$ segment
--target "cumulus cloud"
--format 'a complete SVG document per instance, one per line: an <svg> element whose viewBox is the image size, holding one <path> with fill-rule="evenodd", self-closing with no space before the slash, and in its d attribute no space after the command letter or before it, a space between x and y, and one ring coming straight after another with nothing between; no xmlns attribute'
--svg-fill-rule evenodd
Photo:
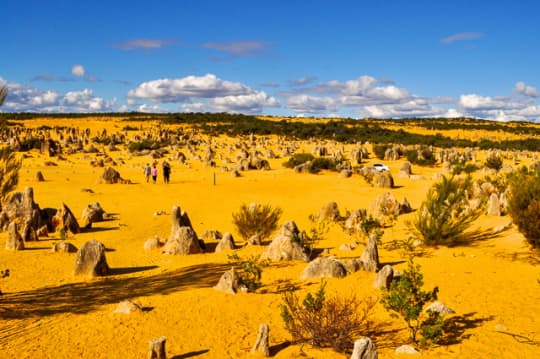
<svg viewBox="0 0 540 359"><path fill-rule="evenodd" d="M4 106L8 111L25 112L92 112L113 111L117 100L115 99L109 101L99 97L94 96L93 91L88 89L80 91L71 91L63 94L53 90L44 90L16 83L8 83L9 95Z"/></svg>
<svg viewBox="0 0 540 359"><path fill-rule="evenodd" d="M520 94L526 96L535 98L540 96L540 95L537 89L531 86L527 85L523 82L522 83L521 81L516 83L515 87L515 91Z"/></svg>
<svg viewBox="0 0 540 359"><path fill-rule="evenodd" d="M366 106L358 112L365 117L384 118L391 117L393 118L404 117L435 117L442 116L446 111L445 109L434 107L425 99L420 98L414 98L402 103Z"/></svg>
<svg viewBox="0 0 540 359"><path fill-rule="evenodd" d="M446 37L441 39L440 42L444 44L450 44L458 41L467 40L479 39L479 38L483 37L483 33L477 32L460 32L462 33L457 33Z"/></svg>
<svg viewBox="0 0 540 359"><path fill-rule="evenodd" d="M263 107L279 107L279 102L273 97L269 96L264 92L256 92L256 93L245 95L218 97L209 100L209 104L214 111L219 112L249 113L260 113L263 109Z"/></svg>
<svg viewBox="0 0 540 359"><path fill-rule="evenodd" d="M280 105L278 100L262 91L258 91L242 83L223 80L212 74L207 74L203 76L188 76L183 78L154 80L143 83L128 92L128 101L145 100L162 103L183 103L182 110L186 112L200 111L204 108L211 111L226 112L260 113L264 107L276 107Z"/></svg>
<svg viewBox="0 0 540 359"><path fill-rule="evenodd" d="M157 49L172 45L176 42L172 40L158 39L133 39L127 41L115 44L115 47L124 50L132 50L143 49L148 50L153 49Z"/></svg>
<svg viewBox="0 0 540 359"><path fill-rule="evenodd" d="M85 72L85 70L84 66L77 64L72 66L71 71L72 75L77 76L75 77L80 77L84 76Z"/></svg>
<svg viewBox="0 0 540 359"><path fill-rule="evenodd" d="M269 48L268 44L262 41L254 40L247 40L243 41L217 42L209 42L201 44L201 47L218 51L226 53L233 56L244 57L249 57L259 55L265 52Z"/></svg>
<svg viewBox="0 0 540 359"><path fill-rule="evenodd" d="M291 81L293 85L298 86L303 86L314 82L318 79L317 78L316 76L304 76L306 77L301 77L292 81Z"/></svg>
<svg viewBox="0 0 540 359"><path fill-rule="evenodd" d="M328 97L317 97L305 95L295 95L287 98L286 107L296 112L301 113L324 113L330 111L335 111L337 108L335 99Z"/></svg>
<svg viewBox="0 0 540 359"><path fill-rule="evenodd" d="M247 95L255 93L255 90L246 85L240 83L223 80L212 74L207 74L204 76L188 76L183 78L154 80L142 83L136 88L128 92L128 98L144 99L151 100L158 102L183 102L189 98L213 98L217 97Z"/></svg>

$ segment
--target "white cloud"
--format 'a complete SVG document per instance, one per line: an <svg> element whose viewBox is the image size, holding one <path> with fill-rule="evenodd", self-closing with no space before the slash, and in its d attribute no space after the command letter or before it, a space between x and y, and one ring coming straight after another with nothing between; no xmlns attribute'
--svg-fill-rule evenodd
<svg viewBox="0 0 540 359"><path fill-rule="evenodd" d="M149 113L161 113L165 112L164 110L157 105L151 105L143 104L139 106L138 106L137 110L138 112Z"/></svg>
<svg viewBox="0 0 540 359"><path fill-rule="evenodd" d="M434 107L425 99L420 98L413 98L406 102L393 104L373 105L363 107L359 112L363 117L386 118L390 117L394 118L405 117L437 117L442 116L446 113L445 109Z"/></svg>
<svg viewBox="0 0 540 359"><path fill-rule="evenodd" d="M146 50L153 49L157 49L172 45L176 42L175 41L162 39L133 39L117 44L114 46L123 50L127 50L146 49Z"/></svg>
<svg viewBox="0 0 540 359"><path fill-rule="evenodd" d="M207 108L206 104L201 102L196 102L198 103L187 103L183 104L181 108L182 112L204 112L208 109Z"/></svg>
<svg viewBox="0 0 540 359"><path fill-rule="evenodd" d="M458 102L458 106L465 110L474 111L488 110L499 109L514 109L524 107L524 104L512 101L509 97L496 97L482 96L475 94L468 94L466 95L461 95Z"/></svg>
<svg viewBox="0 0 540 359"><path fill-rule="evenodd" d="M539 97L540 95L537 89L531 86L527 85L523 82L516 82L515 89L519 94L530 97Z"/></svg>
<svg viewBox="0 0 540 359"><path fill-rule="evenodd" d="M453 43L457 41L468 40L478 39L482 37L483 37L483 33L477 32L464 32L460 33L457 33L441 39L440 42L444 44L449 44Z"/></svg>
<svg viewBox="0 0 540 359"><path fill-rule="evenodd" d="M79 77L80 77L84 76L85 72L85 68L81 65L77 64L72 66L71 71L72 75Z"/></svg>
<svg viewBox="0 0 540 359"><path fill-rule="evenodd" d="M218 97L209 100L209 104L215 112L230 112L253 113L258 113L262 111L264 107L275 107L279 106L279 102L273 97L268 96L265 92L256 92L256 93L245 95Z"/></svg>
<svg viewBox="0 0 540 359"><path fill-rule="evenodd" d="M190 98L210 98L254 94L256 91L246 85L236 82L225 81L212 74L207 74L204 76L188 76L183 78L154 80L142 83L136 88L128 92L128 98L137 99L145 99L160 102L183 102Z"/></svg>
<svg viewBox="0 0 540 359"><path fill-rule="evenodd" d="M322 113L330 111L335 111L337 108L336 103L334 99L329 97L317 97L305 95L295 95L287 98L286 107L289 108L298 113Z"/></svg>
<svg viewBox="0 0 540 359"><path fill-rule="evenodd" d="M99 97L94 96L92 90L86 89L82 91L72 91L62 94L53 90L44 90L15 83L8 83L9 95L4 105L7 110L12 111L23 112L27 111L32 112L90 112L113 111L117 100L115 99L109 101Z"/></svg>
<svg viewBox="0 0 540 359"><path fill-rule="evenodd" d="M299 86L301 86L306 85L312 83L317 80L317 77L315 76L304 76L306 77L301 77L290 82L294 85Z"/></svg>
<svg viewBox="0 0 540 359"><path fill-rule="evenodd" d="M255 56L261 54L269 48L268 44L262 41L254 40L246 40L244 41L218 42L210 42L202 44L201 43L201 47L211 49L218 51L227 53L231 55L236 56L246 57Z"/></svg>

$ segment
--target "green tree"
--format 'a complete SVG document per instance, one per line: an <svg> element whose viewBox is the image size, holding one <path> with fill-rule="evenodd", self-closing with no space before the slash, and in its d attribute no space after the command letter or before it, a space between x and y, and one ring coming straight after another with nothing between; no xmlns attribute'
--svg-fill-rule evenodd
<svg viewBox="0 0 540 359"><path fill-rule="evenodd" d="M410 338L412 342L417 343L417 335L419 331L426 334L429 339L435 343L442 334L442 322L439 318L439 314L434 312L427 313L427 317L422 313L425 305L430 302L437 299L438 287L436 287L430 291L426 291L422 289L423 283L423 275L420 271L420 266L414 264L412 257L409 258L408 267L398 279L393 281L388 289L384 291L381 302L386 309L391 312L391 316L396 317L401 317L406 323L410 333Z"/></svg>

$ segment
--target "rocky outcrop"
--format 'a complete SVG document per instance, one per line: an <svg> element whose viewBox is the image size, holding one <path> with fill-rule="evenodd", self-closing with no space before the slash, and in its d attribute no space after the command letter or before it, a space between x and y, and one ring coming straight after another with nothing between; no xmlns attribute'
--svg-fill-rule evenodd
<svg viewBox="0 0 540 359"><path fill-rule="evenodd" d="M107 167L99 178L97 182L101 184L116 184L118 183L125 184L132 183L129 181L131 180L123 179L118 171L111 167Z"/></svg>
<svg viewBox="0 0 540 359"><path fill-rule="evenodd" d="M214 287L214 289L230 294L235 294L239 291L247 291L247 287L240 285L240 279L238 275L232 267L231 269L223 274L220 278L218 282Z"/></svg>
<svg viewBox="0 0 540 359"><path fill-rule="evenodd" d="M375 174L373 178L373 184L375 187L384 188L393 188L394 186L394 180L390 172L389 171L386 171Z"/></svg>
<svg viewBox="0 0 540 359"><path fill-rule="evenodd" d="M251 350L251 353L258 353L266 357L270 357L269 340L269 327L267 323L262 323L259 328L257 338L255 343Z"/></svg>
<svg viewBox="0 0 540 359"><path fill-rule="evenodd" d="M74 234L80 233L80 227L75 217L72 212L67 205L63 203L60 208L56 212L56 213L52 219L53 226L55 230L59 230L63 228L69 231Z"/></svg>
<svg viewBox="0 0 540 359"><path fill-rule="evenodd" d="M300 233L294 221L289 221L283 224L278 234L274 238L268 247L261 255L261 259L269 259L273 261L279 261L298 260L309 261L309 257L303 245L302 247Z"/></svg>
<svg viewBox="0 0 540 359"><path fill-rule="evenodd" d="M18 231L16 222L11 222L8 227L8 233L6 242L5 247L5 249L10 250L14 250L16 251L25 249L24 242L22 238L22 237Z"/></svg>
<svg viewBox="0 0 540 359"><path fill-rule="evenodd" d="M304 280L313 278L334 277L344 277L348 274L344 264L339 261L333 257L319 257L309 263L302 273L300 278Z"/></svg>
<svg viewBox="0 0 540 359"><path fill-rule="evenodd" d="M325 205L319 210L317 218L320 221L335 221L335 220L339 219L340 215L338 205L336 202L330 202Z"/></svg>
<svg viewBox="0 0 540 359"><path fill-rule="evenodd" d="M225 232L222 237L221 239L218 243L215 249L216 253L227 250L233 250L236 248L232 234L229 232Z"/></svg>
<svg viewBox="0 0 540 359"><path fill-rule="evenodd" d="M350 359L377 359L378 355L375 343L371 339L367 337L362 337L354 342L354 347L353 352Z"/></svg>
<svg viewBox="0 0 540 359"><path fill-rule="evenodd" d="M377 276L375 281L374 283L374 287L378 289L385 289L389 288L392 281L394 277L394 271L391 265L385 265L378 273L377 271Z"/></svg>
<svg viewBox="0 0 540 359"><path fill-rule="evenodd" d="M93 277L98 276L104 276L108 274L110 270L109 266L108 266L105 254L105 245L97 240L91 240L87 242L77 251L77 255L75 263L74 274L76 275Z"/></svg>
<svg viewBox="0 0 540 359"><path fill-rule="evenodd" d="M77 252L77 248L71 243L64 241L58 241L53 244L52 249L53 253L54 252L74 253Z"/></svg>
<svg viewBox="0 0 540 359"><path fill-rule="evenodd" d="M182 255L202 253L203 249L199 240L191 224L191 222L187 213L181 210L180 206L173 206L171 213L172 224L171 225L171 232L162 252L163 254L178 255Z"/></svg>
<svg viewBox="0 0 540 359"><path fill-rule="evenodd" d="M95 202L87 205L83 210L81 217L81 226L84 228L91 228L92 223L99 222L103 221L105 212L99 203Z"/></svg>
<svg viewBox="0 0 540 359"><path fill-rule="evenodd" d="M372 234L368 239L367 245L362 254L360 259L363 264L363 269L369 271L373 272L377 272L380 264L379 259L378 250L375 238Z"/></svg>

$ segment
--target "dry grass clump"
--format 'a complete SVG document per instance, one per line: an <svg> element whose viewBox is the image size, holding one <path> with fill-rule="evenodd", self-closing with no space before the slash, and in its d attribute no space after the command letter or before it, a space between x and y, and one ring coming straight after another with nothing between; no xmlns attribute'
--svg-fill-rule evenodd
<svg viewBox="0 0 540 359"><path fill-rule="evenodd" d="M360 300L354 295L343 297L334 296L327 299L325 289L326 282L322 282L316 293L308 293L302 301L293 291L286 292L283 296L283 303L281 307L281 315L287 330L292 336L295 343L308 343L316 347L330 347L339 352L343 352L351 349L355 340L369 331L371 324L369 317L376 303L376 299L370 297Z"/></svg>
<svg viewBox="0 0 540 359"><path fill-rule="evenodd" d="M273 231L277 229L278 222L282 213L282 209L278 207L274 208L270 205L262 205L254 203L249 205L242 204L239 211L232 214L234 224L239 235L246 240L255 235L259 236L261 240L269 237Z"/></svg>

